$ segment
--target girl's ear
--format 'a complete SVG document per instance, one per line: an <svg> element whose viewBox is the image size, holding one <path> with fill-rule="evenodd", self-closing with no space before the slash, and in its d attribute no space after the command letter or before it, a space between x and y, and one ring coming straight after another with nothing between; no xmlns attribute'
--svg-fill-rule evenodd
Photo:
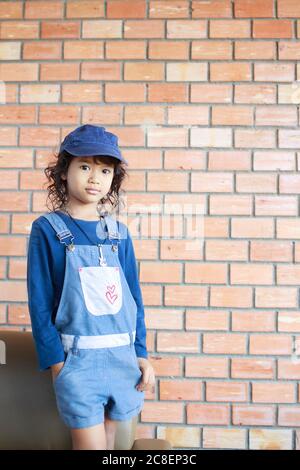
<svg viewBox="0 0 300 470"><path fill-rule="evenodd" d="M66 180L67 179L65 174L63 172L61 175L61 179Z"/></svg>

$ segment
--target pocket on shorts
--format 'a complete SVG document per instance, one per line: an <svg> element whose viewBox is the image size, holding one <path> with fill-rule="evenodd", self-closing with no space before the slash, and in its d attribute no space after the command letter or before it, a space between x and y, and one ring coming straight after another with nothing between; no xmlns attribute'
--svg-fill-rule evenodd
<svg viewBox="0 0 300 470"><path fill-rule="evenodd" d="M133 350L131 355L132 357L132 362L134 367L139 375L142 376L142 372L139 366L138 360L136 355L135 350Z"/></svg>
<svg viewBox="0 0 300 470"><path fill-rule="evenodd" d="M73 356L72 350L70 349L67 354L63 367L60 370L58 374L55 378L53 382L53 385L56 385L57 381L63 376L65 372L68 368L71 362L71 360Z"/></svg>
<svg viewBox="0 0 300 470"><path fill-rule="evenodd" d="M82 290L85 303L87 309L91 314L96 316L116 314L119 312L122 306L122 288L119 267L110 267L92 266L90 267L83 267L79 268L79 273Z"/></svg>

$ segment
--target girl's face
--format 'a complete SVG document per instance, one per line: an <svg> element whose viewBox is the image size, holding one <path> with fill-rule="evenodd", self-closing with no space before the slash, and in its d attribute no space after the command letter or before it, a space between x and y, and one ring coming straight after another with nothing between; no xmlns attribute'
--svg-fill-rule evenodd
<svg viewBox="0 0 300 470"><path fill-rule="evenodd" d="M73 158L68 168L67 175L62 175L62 179L67 180L67 186L69 201L78 204L88 204L97 206L99 200L106 196L110 189L114 174L114 166L113 162L109 163L105 163L101 161L96 162L95 157L73 157Z"/></svg>

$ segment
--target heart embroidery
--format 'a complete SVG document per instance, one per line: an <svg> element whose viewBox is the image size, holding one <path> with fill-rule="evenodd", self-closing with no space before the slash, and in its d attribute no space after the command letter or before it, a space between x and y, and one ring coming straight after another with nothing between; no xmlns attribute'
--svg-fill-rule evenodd
<svg viewBox="0 0 300 470"><path fill-rule="evenodd" d="M108 301L112 304L115 302L118 297L118 295L117 294L113 294L115 290L116 285L111 285L113 286L107 286L107 290L106 294L105 294Z"/></svg>

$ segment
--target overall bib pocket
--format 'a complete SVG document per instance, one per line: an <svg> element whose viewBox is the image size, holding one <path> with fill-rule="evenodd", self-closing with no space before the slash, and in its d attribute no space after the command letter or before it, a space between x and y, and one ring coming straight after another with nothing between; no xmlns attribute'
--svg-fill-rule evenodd
<svg viewBox="0 0 300 470"><path fill-rule="evenodd" d="M119 267L109 267L94 266L90 267L83 267L79 268L79 275L85 303L87 310L93 315L98 316L116 314L119 312L122 306L122 288Z"/></svg>

